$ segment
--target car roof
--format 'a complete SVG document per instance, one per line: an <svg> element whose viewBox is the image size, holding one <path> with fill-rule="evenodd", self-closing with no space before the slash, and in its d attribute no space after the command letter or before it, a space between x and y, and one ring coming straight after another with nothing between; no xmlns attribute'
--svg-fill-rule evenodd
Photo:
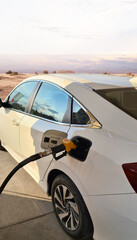
<svg viewBox="0 0 137 240"><path fill-rule="evenodd" d="M124 77L120 76L116 76L101 74L77 74L70 74L66 73L68 74L49 74L37 75L27 79L27 80L31 80L35 79L40 80L45 80L56 84L62 87L67 89L67 86L73 83L73 86L79 84L89 87L96 90L103 89L118 88L137 87L137 78Z"/></svg>

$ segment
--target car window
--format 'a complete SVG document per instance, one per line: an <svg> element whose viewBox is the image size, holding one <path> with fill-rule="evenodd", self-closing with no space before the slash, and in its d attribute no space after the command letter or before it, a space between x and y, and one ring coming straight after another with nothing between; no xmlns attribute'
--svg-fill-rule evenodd
<svg viewBox="0 0 137 240"><path fill-rule="evenodd" d="M70 98L66 92L59 88L53 85L46 83L42 83L42 84L38 93L35 99L30 113L37 116L48 119L53 121L66 123L70 123L71 109L71 107L69 107L69 102Z"/></svg>
<svg viewBox="0 0 137 240"><path fill-rule="evenodd" d="M90 119L88 115L84 110L82 106L79 104L73 99L73 103L72 118L72 124L75 124L86 125L91 123Z"/></svg>
<svg viewBox="0 0 137 240"><path fill-rule="evenodd" d="M117 88L115 89L97 90L96 91L96 92L108 101L123 111L137 120L137 89L135 88Z"/></svg>
<svg viewBox="0 0 137 240"><path fill-rule="evenodd" d="M24 83L19 86L13 91L9 97L8 102L10 108L16 109L21 111L25 111L25 108L27 104L29 98L36 84L36 82L27 82L25 83Z"/></svg>

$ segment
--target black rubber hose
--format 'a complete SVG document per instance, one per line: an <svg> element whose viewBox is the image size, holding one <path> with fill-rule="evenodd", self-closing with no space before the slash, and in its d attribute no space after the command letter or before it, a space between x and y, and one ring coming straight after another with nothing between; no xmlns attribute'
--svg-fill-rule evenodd
<svg viewBox="0 0 137 240"><path fill-rule="evenodd" d="M14 174L21 168L27 164L31 162L39 159L52 153L55 159L57 160L61 158L66 155L66 152L62 154L60 155L62 156L56 157L56 153L58 153L66 149L65 148L65 147L62 143L61 145L51 148L51 152L45 152L36 154L29 157L18 164L8 175L5 179L0 187L0 194L2 193L5 187Z"/></svg>
<svg viewBox="0 0 137 240"><path fill-rule="evenodd" d="M36 155L31 155L33 156L29 157L18 164L8 175L5 179L0 187L0 194L2 193L5 187L14 174L21 168L30 162L34 161L40 158L41 158L40 154L34 154Z"/></svg>
<svg viewBox="0 0 137 240"><path fill-rule="evenodd" d="M55 154L65 150L65 148L64 144L61 144L57 146L51 148L52 152L52 154Z"/></svg>

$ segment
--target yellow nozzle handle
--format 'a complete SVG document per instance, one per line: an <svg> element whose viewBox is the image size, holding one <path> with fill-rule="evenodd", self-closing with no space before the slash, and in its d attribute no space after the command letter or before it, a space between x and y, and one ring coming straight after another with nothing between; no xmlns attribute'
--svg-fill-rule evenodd
<svg viewBox="0 0 137 240"><path fill-rule="evenodd" d="M63 142L62 142L65 147L67 153L71 151L72 149L76 149L77 146L70 140L68 139L64 139Z"/></svg>

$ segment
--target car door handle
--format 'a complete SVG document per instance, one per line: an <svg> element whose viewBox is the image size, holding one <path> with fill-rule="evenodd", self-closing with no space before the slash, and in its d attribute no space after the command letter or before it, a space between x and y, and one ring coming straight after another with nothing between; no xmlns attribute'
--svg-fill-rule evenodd
<svg viewBox="0 0 137 240"><path fill-rule="evenodd" d="M13 119L12 122L13 125L18 126L19 126L19 122L17 120Z"/></svg>

